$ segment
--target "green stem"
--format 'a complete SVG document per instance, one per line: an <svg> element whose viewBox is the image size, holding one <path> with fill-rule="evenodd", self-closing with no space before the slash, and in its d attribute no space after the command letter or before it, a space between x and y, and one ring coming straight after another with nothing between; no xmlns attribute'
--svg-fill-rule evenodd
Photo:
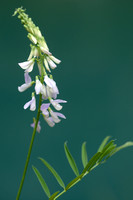
<svg viewBox="0 0 133 200"><path fill-rule="evenodd" d="M17 195L16 200L20 200L19 199L23 185L25 178L27 170L27 169L29 162L31 153L34 140L37 127L40 115L40 110L42 99L42 95L40 94L39 100L38 111L36 119L35 126L33 131L31 140L28 153L27 156L27 157L24 169L23 174L20 185Z"/></svg>

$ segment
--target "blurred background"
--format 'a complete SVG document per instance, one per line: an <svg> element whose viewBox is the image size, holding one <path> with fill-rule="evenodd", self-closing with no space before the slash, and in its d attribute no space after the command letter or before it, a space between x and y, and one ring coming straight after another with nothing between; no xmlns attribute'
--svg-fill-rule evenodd
<svg viewBox="0 0 133 200"><path fill-rule="evenodd" d="M53 76L57 83L60 93L59 98L69 101L63 108L62 113L66 115L67 119L62 121L53 128L49 127L42 118L41 121L42 130L40 134L37 133L35 140L28 170L21 196L21 200L42 200L47 199L31 167L33 165L37 167L45 179L53 194L56 190L61 190L52 176L38 159L38 156L42 157L48 161L59 173L66 184L71 181L74 175L67 162L63 147L65 141L68 141L68 146L76 161L81 173L82 170L81 157L81 145L85 140L87 143L87 149L89 158L97 151L98 147L105 136L110 135L120 145L129 140L133 140L133 1L107 0L51 0L25 1L10 0L5 1L1 1L0 12L1 65L1 80L0 89L1 93L0 104L1 119L0 160L0 200L15 200L22 175L32 133L32 129L30 126L33 117L36 116L36 112L32 112L23 109L23 105L30 99L32 89L20 94L16 88L24 82L23 71L17 64L26 60L30 51L29 42L26 31L21 24L17 17L12 17L15 8L22 6L27 9L28 14L39 27L45 37L51 52L63 62L53 72ZM81 182L74 187L60 198L64 200L107 200L128 200L132 199L133 193L133 148L129 148L120 152L113 157L105 164L97 168Z"/></svg>

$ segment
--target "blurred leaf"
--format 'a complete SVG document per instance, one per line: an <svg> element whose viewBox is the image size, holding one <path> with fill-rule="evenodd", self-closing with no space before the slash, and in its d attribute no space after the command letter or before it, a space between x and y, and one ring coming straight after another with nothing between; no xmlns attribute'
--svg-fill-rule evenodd
<svg viewBox="0 0 133 200"><path fill-rule="evenodd" d="M104 152L101 156L99 160L100 163L104 157L106 159L103 161L105 161L110 157L112 156L112 151L113 153L116 148L116 144L111 144L106 150L105 152L104 150Z"/></svg>
<svg viewBox="0 0 133 200"><path fill-rule="evenodd" d="M49 200L53 200L60 191L58 191L54 193L49 199Z"/></svg>
<svg viewBox="0 0 133 200"><path fill-rule="evenodd" d="M76 176L79 176L79 172L76 164L73 157L72 156L67 146L66 142L65 141L64 147L66 155L67 158L70 165Z"/></svg>
<svg viewBox="0 0 133 200"><path fill-rule="evenodd" d="M47 196L50 198L50 192L47 185L39 171L33 166L32 167L42 187Z"/></svg>
<svg viewBox="0 0 133 200"><path fill-rule="evenodd" d="M80 179L81 181L82 175L80 175L78 176L74 179L67 185L65 189L66 189L66 191L78 182L79 182Z"/></svg>
<svg viewBox="0 0 133 200"><path fill-rule="evenodd" d="M60 184L61 188L62 186L64 190L65 186L64 183L59 175L53 168L49 163L42 158L39 158L43 163L50 171L54 176L59 184Z"/></svg>
<svg viewBox="0 0 133 200"><path fill-rule="evenodd" d="M98 150L98 152L101 152L107 143L110 138L110 136L106 136L108 137L105 137L100 146Z"/></svg>
<svg viewBox="0 0 133 200"><path fill-rule="evenodd" d="M133 142L129 141L130 142L127 142L124 144L116 148L115 152L113 153L115 153L127 147L132 146L133 146Z"/></svg>
<svg viewBox="0 0 133 200"><path fill-rule="evenodd" d="M89 171L96 163L102 154L101 152L97 152L89 161L85 168L84 169L82 173L82 176L87 172L85 171Z"/></svg>
<svg viewBox="0 0 133 200"><path fill-rule="evenodd" d="M86 148L86 143L85 141L82 145L81 153L82 161L84 168L85 168L88 162L88 158Z"/></svg>

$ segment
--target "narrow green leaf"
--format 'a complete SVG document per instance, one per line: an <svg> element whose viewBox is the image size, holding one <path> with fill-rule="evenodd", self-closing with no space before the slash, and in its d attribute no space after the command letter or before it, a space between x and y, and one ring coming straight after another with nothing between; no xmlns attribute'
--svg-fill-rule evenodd
<svg viewBox="0 0 133 200"><path fill-rule="evenodd" d="M96 163L102 154L101 152L97 152L89 161L85 168L84 169L82 173L82 176L87 172L85 171L89 171Z"/></svg>
<svg viewBox="0 0 133 200"><path fill-rule="evenodd" d="M42 176L38 170L33 166L32 167L42 187L44 191L48 197L49 199L51 195L50 194L49 188L48 187Z"/></svg>
<svg viewBox="0 0 133 200"><path fill-rule="evenodd" d="M112 155L112 151L113 153L116 148L116 144L111 144L106 150L105 152L104 150L104 152L101 156L99 160L100 163L104 158L105 158L104 162L105 161Z"/></svg>
<svg viewBox="0 0 133 200"><path fill-rule="evenodd" d="M122 145L117 147L114 153L115 153L123 149L128 147L133 146L133 142L131 141L127 142L126 143Z"/></svg>
<svg viewBox="0 0 133 200"><path fill-rule="evenodd" d="M65 141L64 147L66 156L71 167L76 176L79 176L79 172L76 164L73 157L72 156L67 146L67 144Z"/></svg>
<svg viewBox="0 0 133 200"><path fill-rule="evenodd" d="M82 145L81 152L82 163L84 167L85 168L88 162L88 158L86 148L86 143L85 141Z"/></svg>
<svg viewBox="0 0 133 200"><path fill-rule="evenodd" d="M60 191L58 191L54 193L49 199L49 200L53 200Z"/></svg>
<svg viewBox="0 0 133 200"><path fill-rule="evenodd" d="M65 189L66 191L76 184L76 183L80 181L82 177L80 174L79 176L78 176L74 179L67 185Z"/></svg>
<svg viewBox="0 0 133 200"><path fill-rule="evenodd" d="M100 146L98 150L98 152L101 152L107 143L110 138L110 136L106 136L108 137L105 137Z"/></svg>
<svg viewBox="0 0 133 200"><path fill-rule="evenodd" d="M64 183L59 175L47 161L42 158L39 158L43 163L50 171L54 176L61 187L63 187L63 190L65 188L65 184Z"/></svg>

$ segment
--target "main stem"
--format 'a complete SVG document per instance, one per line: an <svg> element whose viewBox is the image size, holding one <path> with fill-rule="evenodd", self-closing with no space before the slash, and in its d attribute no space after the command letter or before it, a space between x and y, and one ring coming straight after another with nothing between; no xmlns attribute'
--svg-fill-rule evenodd
<svg viewBox="0 0 133 200"><path fill-rule="evenodd" d="M40 110L42 99L42 95L40 94L39 100L38 111L36 119L35 126L33 131L31 140L28 153L27 156L27 157L24 169L23 174L20 185L17 195L16 200L20 200L19 199L21 192L24 182L28 166L30 158L31 153L34 140L35 136L38 123L40 115Z"/></svg>

